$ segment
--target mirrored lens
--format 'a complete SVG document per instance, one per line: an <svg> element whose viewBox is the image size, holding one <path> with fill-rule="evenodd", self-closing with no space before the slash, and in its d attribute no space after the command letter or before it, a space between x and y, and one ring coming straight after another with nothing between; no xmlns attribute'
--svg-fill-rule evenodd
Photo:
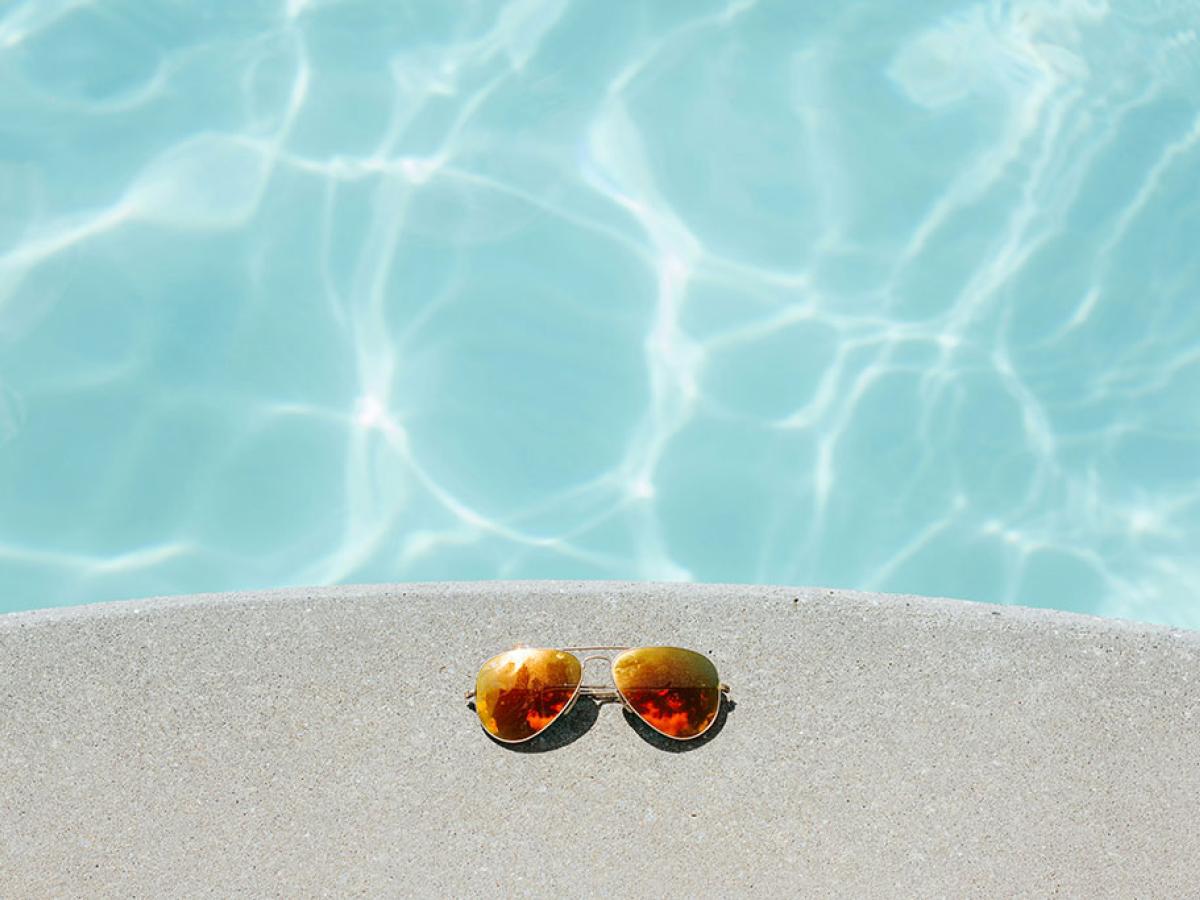
<svg viewBox="0 0 1200 900"><path fill-rule="evenodd" d="M484 663L477 678L475 704L480 719L486 731L503 742L518 742L531 738L551 724L563 711L573 698L581 682L582 669L580 661L571 654L557 650L521 648L498 655Z"/></svg>
<svg viewBox="0 0 1200 900"><path fill-rule="evenodd" d="M630 650L619 655L613 662L613 676L616 687L640 718L657 731L672 738L687 739L701 735L715 720L720 704L719 681L715 665L703 655L686 649L667 647L649 647Z"/></svg>

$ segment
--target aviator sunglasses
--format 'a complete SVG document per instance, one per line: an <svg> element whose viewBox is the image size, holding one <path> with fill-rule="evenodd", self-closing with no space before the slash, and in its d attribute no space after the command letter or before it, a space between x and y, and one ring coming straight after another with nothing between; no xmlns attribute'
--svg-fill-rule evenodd
<svg viewBox="0 0 1200 900"><path fill-rule="evenodd" d="M485 661L477 677L475 690L465 693L468 700L473 699L480 721L489 735L503 743L520 743L536 737L572 708L580 696L588 696L599 702L620 702L654 731L676 740L691 740L704 734L716 721L722 694L730 689L720 682L714 664L701 653L677 647L637 647L599 646L552 649L518 647ZM582 684L583 664L596 658L610 662L613 687ZM607 650L610 654L580 658L574 654Z"/></svg>

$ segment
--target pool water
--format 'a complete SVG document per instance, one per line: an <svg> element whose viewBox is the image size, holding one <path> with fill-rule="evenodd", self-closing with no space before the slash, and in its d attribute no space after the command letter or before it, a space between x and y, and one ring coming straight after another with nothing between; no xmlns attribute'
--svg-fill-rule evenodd
<svg viewBox="0 0 1200 900"><path fill-rule="evenodd" d="M807 584L970 598L1200 627L1200 24L1191 0L1100 0L802 4L780 0L423 2L12 0L0 6L0 611L164 594L334 582L515 578L594 578Z"/></svg>

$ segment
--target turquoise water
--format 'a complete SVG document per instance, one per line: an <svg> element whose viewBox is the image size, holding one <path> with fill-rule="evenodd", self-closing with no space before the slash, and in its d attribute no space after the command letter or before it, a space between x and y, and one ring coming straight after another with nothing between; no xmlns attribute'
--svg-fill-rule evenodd
<svg viewBox="0 0 1200 900"><path fill-rule="evenodd" d="M333 582L554 577L767 582L912 592L1042 606L1200 628L1200 22L1193 2L794 3L519 0L510 3L118 0L10 0L0 6L0 611L172 593Z"/></svg>

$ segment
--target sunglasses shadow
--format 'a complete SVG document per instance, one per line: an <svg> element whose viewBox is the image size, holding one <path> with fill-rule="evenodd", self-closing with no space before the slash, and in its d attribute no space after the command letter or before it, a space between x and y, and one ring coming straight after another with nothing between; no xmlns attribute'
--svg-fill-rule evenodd
<svg viewBox="0 0 1200 900"><path fill-rule="evenodd" d="M548 728L529 740L521 743L507 743L498 740L484 729L480 729L493 743L509 751L520 753L540 753L562 748L577 740L592 727L599 714L600 705L589 697L579 697L571 710L558 718Z"/></svg>
<svg viewBox="0 0 1200 900"><path fill-rule="evenodd" d="M493 743L509 751L520 753L540 753L562 748L576 741L593 726L599 715L601 704L590 698L580 696L572 708L545 730L526 742L513 744L499 741L484 729L480 729ZM735 702L723 696L717 717L708 730L700 737L690 740L682 741L669 738L652 729L639 718L628 710L622 709L626 720L643 740L658 749L673 753L690 752L706 745L723 729L727 716L736 706Z"/></svg>

